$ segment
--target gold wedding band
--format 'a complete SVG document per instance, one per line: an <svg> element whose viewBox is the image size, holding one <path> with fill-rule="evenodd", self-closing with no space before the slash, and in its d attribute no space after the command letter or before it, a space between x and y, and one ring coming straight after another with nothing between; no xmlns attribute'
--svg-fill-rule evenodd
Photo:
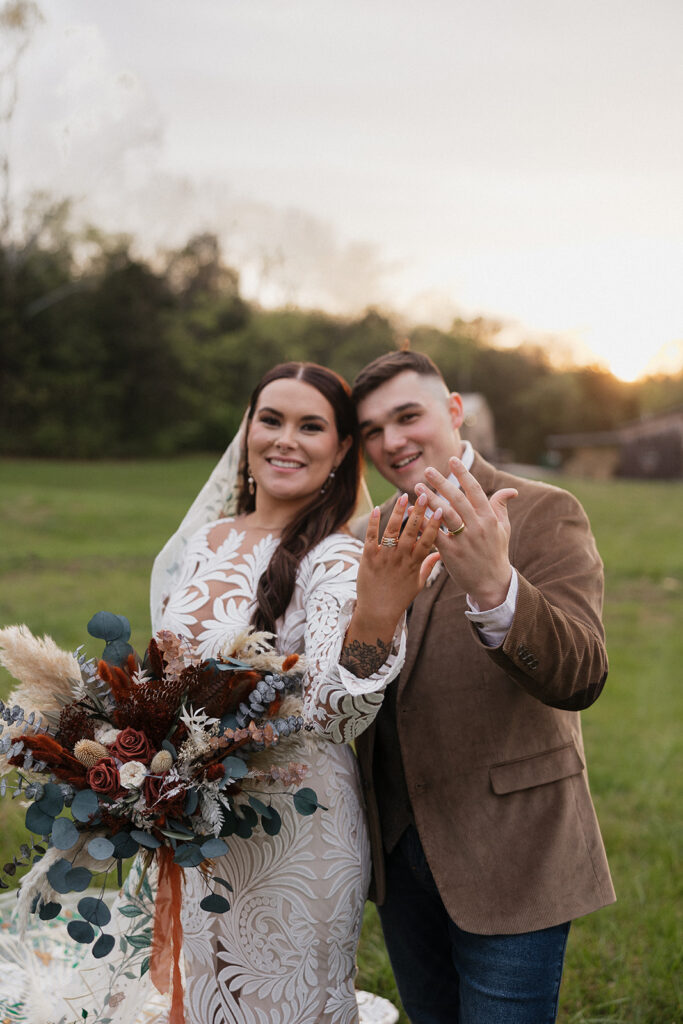
<svg viewBox="0 0 683 1024"><path fill-rule="evenodd" d="M456 530L452 530L448 529L447 532L449 536L455 536L462 532L465 528L465 523L463 522Z"/></svg>
<svg viewBox="0 0 683 1024"><path fill-rule="evenodd" d="M380 543L383 546L392 548L398 546L398 539L389 537L383 537Z"/></svg>

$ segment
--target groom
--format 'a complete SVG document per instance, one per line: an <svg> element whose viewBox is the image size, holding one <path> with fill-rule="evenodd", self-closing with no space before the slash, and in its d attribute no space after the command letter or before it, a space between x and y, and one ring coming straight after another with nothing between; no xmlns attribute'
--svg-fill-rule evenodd
<svg viewBox="0 0 683 1024"><path fill-rule="evenodd" d="M564 490L497 471L460 438L463 410L460 395L449 392L437 367L427 356L412 352L392 352L373 361L358 376L352 388L366 452L381 474L412 500L426 493L432 511L442 507L444 527L437 542L443 564L412 605L405 665L373 725L356 742L368 811L373 857L375 898L402 1001L413 1024L544 1024L555 1020L566 942L571 920L614 901L614 893L587 781L579 712L598 698L608 673L601 614L603 584L602 565L585 513L576 499ZM393 498L383 508L381 531L388 518Z"/></svg>

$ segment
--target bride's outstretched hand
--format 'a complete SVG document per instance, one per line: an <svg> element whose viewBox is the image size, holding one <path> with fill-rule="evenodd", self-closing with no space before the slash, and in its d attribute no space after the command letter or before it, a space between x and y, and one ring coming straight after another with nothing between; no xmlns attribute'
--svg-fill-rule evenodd
<svg viewBox="0 0 683 1024"><path fill-rule="evenodd" d="M395 627L401 615L409 606L424 585L432 569L440 557L434 546L442 516L435 514L426 519L427 497L419 497L414 507L410 510L405 526L401 529L408 505L408 497L404 494L398 498L381 539L379 535L380 514L376 507L370 515L357 582L358 608L372 620L378 620L380 616Z"/></svg>
<svg viewBox="0 0 683 1024"><path fill-rule="evenodd" d="M356 606L347 630L339 662L361 679L378 671L389 655L393 636L401 616L424 585L432 569L441 556L433 549L442 516L441 508L429 519L425 518L427 496L418 498L416 505L409 511L407 495L402 495L397 501L381 538L379 534L380 512L376 507L371 513L358 573ZM409 514L405 527L401 529L407 509Z"/></svg>

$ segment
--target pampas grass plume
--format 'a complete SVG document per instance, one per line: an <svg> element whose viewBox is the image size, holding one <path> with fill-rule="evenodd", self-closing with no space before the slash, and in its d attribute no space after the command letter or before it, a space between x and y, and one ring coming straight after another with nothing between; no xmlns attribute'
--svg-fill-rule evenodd
<svg viewBox="0 0 683 1024"><path fill-rule="evenodd" d="M8 698L8 704L19 704L26 712L35 711L46 716L59 714L64 704L73 700L73 688L81 679L79 664L73 655L60 649L50 636L45 635L42 639L35 637L25 625L16 625L0 629L0 662L21 685Z"/></svg>

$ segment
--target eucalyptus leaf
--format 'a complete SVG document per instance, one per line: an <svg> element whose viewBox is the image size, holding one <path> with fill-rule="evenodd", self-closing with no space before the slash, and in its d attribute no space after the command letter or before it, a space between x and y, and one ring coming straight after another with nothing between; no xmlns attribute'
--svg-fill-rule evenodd
<svg viewBox="0 0 683 1024"><path fill-rule="evenodd" d="M199 801L199 797L196 789L189 789L186 798L184 806L184 813L189 816L193 814L197 808Z"/></svg>
<svg viewBox="0 0 683 1024"><path fill-rule="evenodd" d="M95 932L91 925L85 921L73 920L67 924L67 930L72 939L80 943L88 944L92 942L95 937Z"/></svg>
<svg viewBox="0 0 683 1024"><path fill-rule="evenodd" d="M131 628L128 619L124 616L105 611L100 611L91 618L86 627L89 634L97 639L103 639L108 643L120 639L127 641L131 634Z"/></svg>
<svg viewBox="0 0 683 1024"><path fill-rule="evenodd" d="M111 841L114 847L114 855L118 858L126 859L134 855L138 852L139 846L138 842L133 838L129 832L123 830L111 837Z"/></svg>
<svg viewBox="0 0 683 1024"><path fill-rule="evenodd" d="M293 796L294 807L299 814L303 816L311 815L320 807L326 810L318 802L316 793L313 789L306 787L297 791Z"/></svg>
<svg viewBox="0 0 683 1024"><path fill-rule="evenodd" d="M65 851L69 850L75 845L79 838L79 833L71 818L61 817L55 820L53 825L51 837L53 845L58 849Z"/></svg>
<svg viewBox="0 0 683 1024"><path fill-rule="evenodd" d="M248 800L251 807L259 814L266 818L270 818L273 808L267 805L257 798L253 796L249 796Z"/></svg>
<svg viewBox="0 0 683 1024"><path fill-rule="evenodd" d="M213 876L213 881L225 887L231 892L233 892L233 888L230 883L226 880L221 878L217 876Z"/></svg>
<svg viewBox="0 0 683 1024"><path fill-rule="evenodd" d="M85 920L100 927L108 924L111 919L111 913L108 907L104 901L96 897L82 897L78 903L78 911Z"/></svg>
<svg viewBox="0 0 683 1024"><path fill-rule="evenodd" d="M60 788L56 783L48 782L43 788L42 796L36 802L36 806L45 814L54 817L61 813L64 806L64 798Z"/></svg>
<svg viewBox="0 0 683 1024"><path fill-rule="evenodd" d="M223 855L228 852L228 845L219 838L210 838L202 844L200 848L201 852L205 858L215 858Z"/></svg>
<svg viewBox="0 0 683 1024"><path fill-rule="evenodd" d="M99 802L96 794L90 789L84 789L76 792L71 807L71 813L76 820L86 823L99 812Z"/></svg>
<svg viewBox="0 0 683 1024"><path fill-rule="evenodd" d="M282 825L281 817L277 810L271 807L270 810L270 815L268 818L262 817L261 823L265 833L270 836L275 836L280 832Z"/></svg>
<svg viewBox="0 0 683 1024"><path fill-rule="evenodd" d="M227 776L233 779L239 779L244 777L247 773L247 766L242 759L232 755L231 755L222 760L226 775Z"/></svg>
<svg viewBox="0 0 683 1024"><path fill-rule="evenodd" d="M53 816L43 813L36 802L29 806L26 812L25 823L27 829L37 835L46 836L50 834L54 820Z"/></svg>
<svg viewBox="0 0 683 1024"><path fill-rule="evenodd" d="M200 902L200 906L202 910L218 913L224 913L230 909L230 903L226 898L218 894L214 893L204 897Z"/></svg>
<svg viewBox="0 0 683 1024"><path fill-rule="evenodd" d="M102 933L93 946L92 951L93 958L102 958L106 956L111 952L115 945L115 939L113 935Z"/></svg>
<svg viewBox="0 0 683 1024"><path fill-rule="evenodd" d="M88 869L84 867L75 867L66 872L64 879L65 883L69 886L69 891L76 892L81 892L88 888L92 878L92 872Z"/></svg>
<svg viewBox="0 0 683 1024"><path fill-rule="evenodd" d="M174 855L174 862L183 867L191 867L198 866L205 859L201 851L200 847L192 843L186 843L178 846Z"/></svg>
<svg viewBox="0 0 683 1024"><path fill-rule="evenodd" d="M52 902L48 902L41 905L38 911L39 918L44 921L48 921L56 918L62 909L62 905L60 903Z"/></svg>
<svg viewBox="0 0 683 1024"><path fill-rule="evenodd" d="M131 838L144 847L150 849L156 849L162 845L161 841L149 833L142 830L134 829L130 833Z"/></svg>
<svg viewBox="0 0 683 1024"><path fill-rule="evenodd" d="M104 837L96 837L87 844L87 849L89 854L93 859L101 861L108 860L114 855L115 849L114 843L111 840Z"/></svg>
<svg viewBox="0 0 683 1024"><path fill-rule="evenodd" d="M66 875L71 869L71 864L66 858L60 858L51 865L47 872L47 878L50 884L58 893L63 894L70 892L70 888L66 882Z"/></svg>

